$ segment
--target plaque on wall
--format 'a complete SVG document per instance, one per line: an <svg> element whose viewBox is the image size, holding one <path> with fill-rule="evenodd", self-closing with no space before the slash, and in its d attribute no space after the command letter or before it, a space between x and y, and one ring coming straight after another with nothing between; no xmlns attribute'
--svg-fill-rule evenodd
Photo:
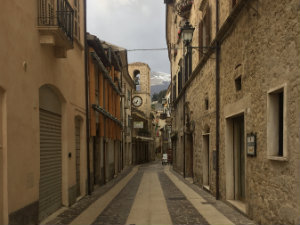
<svg viewBox="0 0 300 225"><path fill-rule="evenodd" d="M247 134L247 154L248 156L252 156L252 157L256 156L256 134L252 133L248 133L250 134Z"/></svg>

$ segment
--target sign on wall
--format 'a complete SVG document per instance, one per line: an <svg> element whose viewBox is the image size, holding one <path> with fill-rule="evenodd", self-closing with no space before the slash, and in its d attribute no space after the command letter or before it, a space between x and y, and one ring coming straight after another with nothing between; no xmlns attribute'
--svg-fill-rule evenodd
<svg viewBox="0 0 300 225"><path fill-rule="evenodd" d="M256 156L256 135L253 133L249 133L251 134L247 134L247 155L250 156Z"/></svg>
<svg viewBox="0 0 300 225"><path fill-rule="evenodd" d="M139 129L145 127L143 125L143 121L134 121L133 126L134 124L134 128L138 128Z"/></svg>

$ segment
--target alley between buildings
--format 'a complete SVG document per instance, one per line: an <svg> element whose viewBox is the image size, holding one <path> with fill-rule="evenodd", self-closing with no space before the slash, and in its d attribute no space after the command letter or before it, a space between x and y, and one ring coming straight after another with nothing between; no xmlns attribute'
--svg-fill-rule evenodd
<svg viewBox="0 0 300 225"><path fill-rule="evenodd" d="M42 222L42 224L70 224L74 225L85 224L187 224L255 224L237 211L224 203L216 200L210 195L195 185L184 179L174 172L170 166L162 166L159 161L150 163L128 168L115 179L103 186L97 188L92 195L83 198L70 208L61 209L60 214L50 216L47 220Z"/></svg>

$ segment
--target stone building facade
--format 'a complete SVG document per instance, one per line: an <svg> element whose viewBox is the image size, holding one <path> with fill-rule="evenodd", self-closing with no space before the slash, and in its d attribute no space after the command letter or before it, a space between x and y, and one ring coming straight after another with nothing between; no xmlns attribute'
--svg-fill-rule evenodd
<svg viewBox="0 0 300 225"><path fill-rule="evenodd" d="M139 62L128 64L128 70L131 77L135 83L135 89L132 96L132 110L133 128L132 139L133 163L135 164L149 161L152 159L153 151L153 140L151 132L151 123L150 116L151 108L150 85L150 69L149 65Z"/></svg>
<svg viewBox="0 0 300 225"><path fill-rule="evenodd" d="M0 101L0 224L37 224L51 213L63 206L69 206L76 202L78 197L86 195L87 186L86 131L84 44L85 19L85 1L79 0L69 2L65 0L53 1L29 1L24 4L19 1L12 0L3 3L0 10L0 17L2 28L0 39ZM70 27L71 23L75 27Z"/></svg>
<svg viewBox="0 0 300 225"><path fill-rule="evenodd" d="M299 1L292 0L280 1L241 0L237 1L230 0L226 1L198 0L192 1L176 0L178 1L166 1L166 35L172 74L173 121L172 125L173 161L174 169L187 177L191 176L195 182L218 198L227 202L245 213L251 218L262 224L299 224L300 196L299 182L300 178L299 131L300 95L299 58L300 35L299 16L300 6ZM192 41L192 71L187 70L188 60L187 51L181 38L181 28L187 20L195 29Z"/></svg>
<svg viewBox="0 0 300 225"><path fill-rule="evenodd" d="M136 96L140 96L142 99L142 105L137 108L142 111L147 115L145 116L149 117L150 116L151 106L151 102L150 91L151 93L150 84L150 70L151 72L149 65L139 62L135 62L137 63L132 63L128 65L128 70L131 77L134 81L136 85L136 89L132 97Z"/></svg>
<svg viewBox="0 0 300 225"><path fill-rule="evenodd" d="M123 109L122 113L123 117L123 152L124 156L123 160L124 162L124 166L127 166L132 165L133 161L132 156L133 155L132 150L132 136L133 130L132 109L132 96L135 90L135 84L133 80L128 71L128 66L123 66L122 86L123 90L122 89L123 94L122 109ZM127 52L123 52L121 59L123 63L121 64L126 65L127 65Z"/></svg>

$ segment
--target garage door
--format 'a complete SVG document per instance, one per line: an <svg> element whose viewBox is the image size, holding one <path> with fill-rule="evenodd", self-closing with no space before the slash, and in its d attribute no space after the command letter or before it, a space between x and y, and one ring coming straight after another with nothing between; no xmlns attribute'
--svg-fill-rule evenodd
<svg viewBox="0 0 300 225"><path fill-rule="evenodd" d="M80 120L76 119L75 127L75 131L76 147L76 196L79 197L80 195Z"/></svg>
<svg viewBox="0 0 300 225"><path fill-rule="evenodd" d="M61 163L62 159L61 152L61 116L51 112L41 109L40 110L40 175L39 198L39 220L41 220L49 215L54 212L61 207L62 197L61 189L62 183L62 172Z"/></svg>

